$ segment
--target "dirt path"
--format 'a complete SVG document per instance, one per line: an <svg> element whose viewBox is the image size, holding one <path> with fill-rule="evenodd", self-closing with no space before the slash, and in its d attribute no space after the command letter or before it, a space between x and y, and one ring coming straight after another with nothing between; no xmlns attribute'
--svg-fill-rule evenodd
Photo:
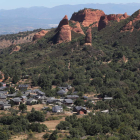
<svg viewBox="0 0 140 140"><path fill-rule="evenodd" d="M70 69L70 60L68 64L68 69Z"/></svg>

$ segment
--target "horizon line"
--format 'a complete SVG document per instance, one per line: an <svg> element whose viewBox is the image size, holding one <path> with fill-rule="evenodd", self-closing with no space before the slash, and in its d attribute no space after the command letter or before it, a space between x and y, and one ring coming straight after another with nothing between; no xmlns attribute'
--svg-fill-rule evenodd
<svg viewBox="0 0 140 140"><path fill-rule="evenodd" d="M82 5L93 4L105 5L108 4L120 5L121 4L121 5L132 4L140 4L140 1L139 3L137 2L133 2L131 3L93 3L79 4L68 4L58 5L50 7L44 6L37 6L23 7L14 8L6 9L0 9L1 10L10 10L23 9L21 8L26 9L37 7L42 7L50 9L53 8L61 6L69 5L70 6Z"/></svg>

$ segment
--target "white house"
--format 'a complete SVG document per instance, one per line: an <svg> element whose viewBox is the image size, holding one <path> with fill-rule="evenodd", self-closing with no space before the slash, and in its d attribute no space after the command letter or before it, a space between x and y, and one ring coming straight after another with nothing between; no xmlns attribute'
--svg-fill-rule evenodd
<svg viewBox="0 0 140 140"><path fill-rule="evenodd" d="M55 106L53 107L52 108L52 112L59 113L63 112L63 110L62 106Z"/></svg>

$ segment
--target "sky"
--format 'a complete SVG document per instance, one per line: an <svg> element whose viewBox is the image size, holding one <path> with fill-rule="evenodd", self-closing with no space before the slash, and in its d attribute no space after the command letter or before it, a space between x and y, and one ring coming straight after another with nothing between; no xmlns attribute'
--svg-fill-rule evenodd
<svg viewBox="0 0 140 140"><path fill-rule="evenodd" d="M6 10L19 8L23 7L27 8L37 6L42 6L50 8L53 7L60 5L70 4L71 5L81 4L94 3L98 3L102 4L109 3L118 3L116 4L121 3L140 3L140 0L0 0L0 9L4 9Z"/></svg>

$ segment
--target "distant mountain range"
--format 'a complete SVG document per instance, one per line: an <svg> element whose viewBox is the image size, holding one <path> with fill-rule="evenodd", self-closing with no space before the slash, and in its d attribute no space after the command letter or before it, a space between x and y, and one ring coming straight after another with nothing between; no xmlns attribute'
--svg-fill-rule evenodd
<svg viewBox="0 0 140 140"><path fill-rule="evenodd" d="M70 5L65 5L57 6L52 8L42 7L20 8L11 10L0 10L0 34L5 34L16 33L22 31L32 30L40 28L47 29L47 28L56 27L59 22L64 16L64 15L68 15L69 20L72 14L73 13L79 11L80 9L87 8L99 9L103 10L106 14L112 14L123 13L127 12L129 16L130 15L140 8L140 3L119 4L113 4L107 3L109 4L90 4Z"/></svg>

